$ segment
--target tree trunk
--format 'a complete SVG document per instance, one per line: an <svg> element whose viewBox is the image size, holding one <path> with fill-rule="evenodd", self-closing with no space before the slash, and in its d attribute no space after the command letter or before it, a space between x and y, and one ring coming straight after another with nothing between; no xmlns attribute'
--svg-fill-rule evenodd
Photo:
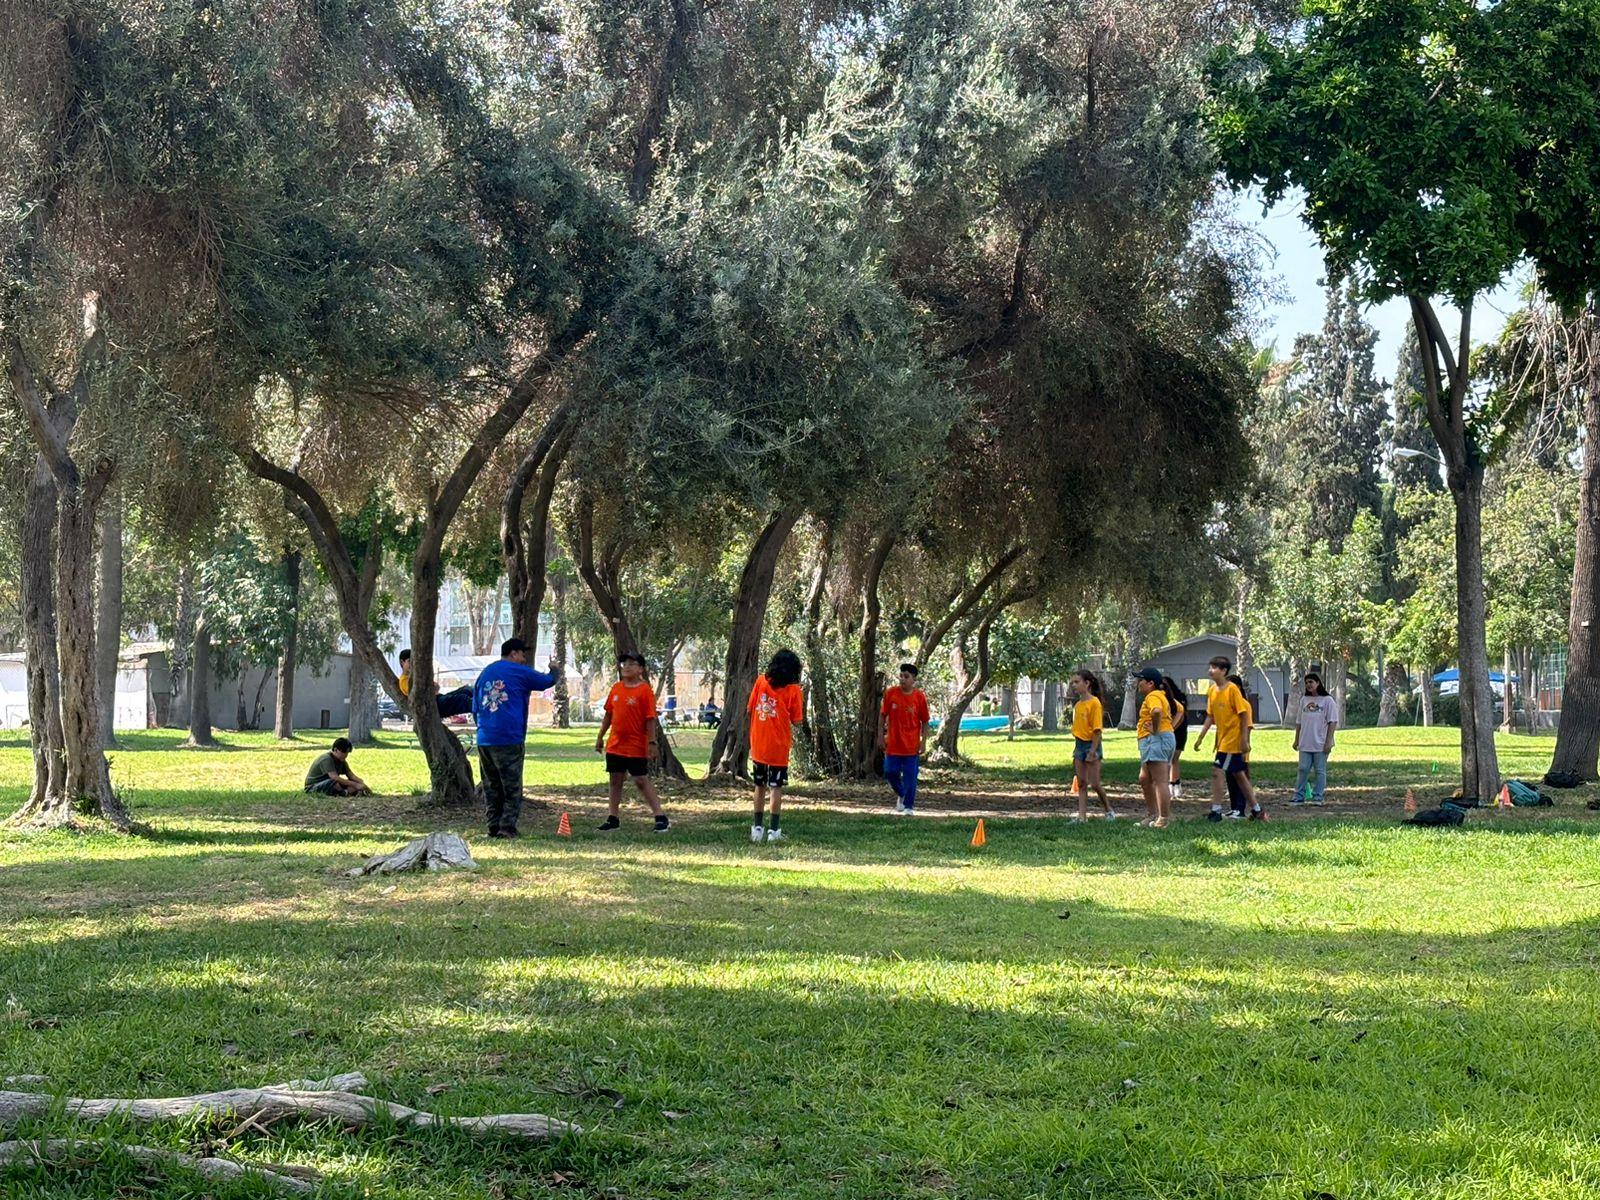
<svg viewBox="0 0 1600 1200"><path fill-rule="evenodd" d="M1567 670L1551 771L1575 774L1588 782L1600 777L1600 312L1592 300L1586 314L1589 326L1587 377L1583 410L1583 458L1580 498L1577 516L1575 560L1571 589Z"/></svg>
<svg viewBox="0 0 1600 1200"><path fill-rule="evenodd" d="M1433 727L1435 721L1435 713L1433 679L1434 667L1424 664L1419 671L1420 699L1422 714L1422 723L1425 728Z"/></svg>
<svg viewBox="0 0 1600 1200"><path fill-rule="evenodd" d="M963 628L951 650L952 671L957 687L956 694L943 718L936 741L936 755L940 760L959 761L960 724L969 706L988 684L992 669L989 651L989 638L993 622L1006 607L1023 597L1015 589L1008 596L1000 598L983 611L976 623ZM975 648L976 664L970 661L968 655L969 638Z"/></svg>
<svg viewBox="0 0 1600 1200"><path fill-rule="evenodd" d="M282 561L285 588L290 600L290 612L282 651L277 668L277 691L275 704L274 735L277 740L293 740L294 684L297 665L298 632L302 559L299 550L286 550Z"/></svg>
<svg viewBox="0 0 1600 1200"><path fill-rule="evenodd" d="M189 747L210 748L217 744L213 735L210 705L211 671L211 638L208 618L202 613L195 622L192 650L190 655L189 706Z"/></svg>
<svg viewBox="0 0 1600 1200"><path fill-rule="evenodd" d="M1014 685L1001 685L1002 704L1007 720L1007 741L1014 740L1017 709L1017 694Z"/></svg>
<svg viewBox="0 0 1600 1200"><path fill-rule="evenodd" d="M1391 727L1396 725L1398 718L1398 698L1402 690L1409 688L1409 673L1403 663L1391 658L1384 663L1382 674L1382 682L1377 727Z"/></svg>
<svg viewBox="0 0 1600 1200"><path fill-rule="evenodd" d="M1043 707L1041 718L1042 730L1048 733L1058 732L1059 726L1060 684L1052 679L1044 684Z"/></svg>
<svg viewBox="0 0 1600 1200"><path fill-rule="evenodd" d="M57 581L58 640L62 682L62 726L67 765L67 790L75 805L89 812L100 814L119 830L130 828L128 814L110 782L109 766L101 744L102 729L95 659L93 584L95 553L95 505L110 473L105 466L89 478L64 487L58 476Z"/></svg>
<svg viewBox="0 0 1600 1200"><path fill-rule="evenodd" d="M553 544L549 519L553 495L564 459L576 431L574 411L563 407L552 418L513 474L502 502L500 532L502 559L511 600L513 635L537 647L539 615L546 589L548 566ZM525 498L531 485L534 499L524 515Z"/></svg>
<svg viewBox="0 0 1600 1200"><path fill-rule="evenodd" d="M1502 712L1501 731L1508 734L1514 732L1514 710L1515 702L1513 680L1514 669L1512 648L1509 644L1503 647L1503 656L1502 673L1503 677L1502 696Z"/></svg>
<svg viewBox="0 0 1600 1200"><path fill-rule="evenodd" d="M96 672L100 709L100 745L102 749L116 749L115 726L116 688L121 646L123 594L123 529L120 497L108 496L102 500L99 524L99 567L96 594Z"/></svg>
<svg viewBox="0 0 1600 1200"><path fill-rule="evenodd" d="M1462 304L1460 331L1454 353L1429 299L1414 294L1409 297L1423 365L1427 419L1442 456L1454 508L1463 797L1486 802L1494 797L1500 784L1494 737L1493 702L1487 657L1482 537L1483 461L1467 408L1470 379L1471 303Z"/></svg>
<svg viewBox="0 0 1600 1200"><path fill-rule="evenodd" d="M757 676L764 623L779 555L802 510L794 506L774 514L755 539L747 555L735 597L724 676L729 697L747 696ZM743 703L730 703L717 729L712 746L708 776L722 774L741 777L747 774L749 747L748 711Z"/></svg>
<svg viewBox="0 0 1600 1200"><path fill-rule="evenodd" d="M596 556L593 533L593 497L587 495L580 498L578 505L578 568L600 615L612 634L615 658L619 660L624 653L639 654L639 646L623 607L621 589L621 569L625 548L619 544L608 546L603 556ZM654 727L659 769L664 776L685 781L688 775L668 739L663 725L658 721Z"/></svg>
<svg viewBox="0 0 1600 1200"><path fill-rule="evenodd" d="M1238 571L1236 579L1236 635L1235 670L1248 686L1253 665L1253 647L1251 633L1250 606L1253 594L1253 584L1244 571Z"/></svg>
<svg viewBox="0 0 1600 1200"><path fill-rule="evenodd" d="M830 527L822 535L806 605L806 638L809 708L806 730L814 764L824 775L837 776L843 772L843 762L837 740L832 713L831 679L824 634L825 608L823 604L832 557L833 532Z"/></svg>
<svg viewBox="0 0 1600 1200"><path fill-rule="evenodd" d="M873 547L864 572L862 586L862 613L859 634L859 659L857 697L857 725L854 750L853 772L859 777L874 775L877 751L876 729L883 686L877 660L877 640L881 608L879 585L884 567L896 541L896 534L891 531L880 535Z"/></svg>
<svg viewBox="0 0 1600 1200"><path fill-rule="evenodd" d="M1139 699L1137 688L1137 674L1144 656L1144 616L1141 604L1135 600L1130 606L1125 632L1124 691L1118 728L1125 731L1134 728L1137 722Z"/></svg>
<svg viewBox="0 0 1600 1200"><path fill-rule="evenodd" d="M1464 797L1486 802L1495 796L1501 783L1494 739L1493 697L1488 676L1481 522L1482 498L1482 466L1473 466L1463 473L1452 472L1451 491L1455 506L1456 562L1462 762Z"/></svg>
<svg viewBox="0 0 1600 1200"><path fill-rule="evenodd" d="M188 724L188 668L195 631L194 565L192 556L186 554L179 572L177 593L175 602L173 635L168 656L168 681L169 691L168 724L173 727L182 727Z"/></svg>
<svg viewBox="0 0 1600 1200"><path fill-rule="evenodd" d="M349 675L349 711L347 736L354 745L366 745L374 742L374 733L379 724L376 688L373 678L364 661L359 655L351 655Z"/></svg>
<svg viewBox="0 0 1600 1200"><path fill-rule="evenodd" d="M1330 672L1333 677L1330 681L1332 685L1332 694L1337 710L1343 720L1346 714L1346 700L1348 692L1349 660L1343 655L1329 656L1329 661L1332 665ZM1248 675L1242 677L1248 680Z"/></svg>
<svg viewBox="0 0 1600 1200"><path fill-rule="evenodd" d="M551 587L553 604L552 645L549 670L556 680L551 693L552 712L551 717L552 728L570 728L570 700L566 673L567 653L566 585L564 580L559 579L552 582Z"/></svg>
<svg viewBox="0 0 1600 1200"><path fill-rule="evenodd" d="M70 806L67 795L61 709L58 633L55 613L54 532L56 517L56 488L46 463L39 457L30 475L21 528L19 583L24 636L31 744L34 762L34 782L29 798L15 816L57 824L70 820Z"/></svg>
<svg viewBox="0 0 1600 1200"><path fill-rule="evenodd" d="M433 803L460 807L473 803L476 795L471 767L461 742L439 715L434 670L435 634L443 572L441 542L442 537L436 529L426 528L413 561L413 607L411 625L411 703L413 726L429 766ZM435 520L431 514L426 526L433 526Z"/></svg>

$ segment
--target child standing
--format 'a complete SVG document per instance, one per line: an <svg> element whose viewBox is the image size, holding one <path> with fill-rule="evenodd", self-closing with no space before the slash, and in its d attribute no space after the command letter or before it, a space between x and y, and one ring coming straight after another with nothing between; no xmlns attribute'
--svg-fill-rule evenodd
<svg viewBox="0 0 1600 1200"><path fill-rule="evenodd" d="M930 712L925 695L916 685L918 670L914 664L907 663L900 666L898 687L886 690L880 710L877 734L878 746L884 757L883 773L897 796L895 812L908 815L914 812L921 756L925 749Z"/></svg>
<svg viewBox="0 0 1600 1200"><path fill-rule="evenodd" d="M1087 819L1087 800L1089 787L1093 787L1104 810L1105 819L1114 820L1117 816L1101 782L1103 751L1102 731L1104 714L1101 685L1097 676L1086 667L1075 672L1070 684L1078 698L1073 710L1074 771L1078 801L1078 810L1073 822L1081 822Z"/></svg>
<svg viewBox="0 0 1600 1200"><path fill-rule="evenodd" d="M1298 771L1292 805L1308 804L1323 805L1326 788L1328 754L1333 749L1340 716L1336 701L1325 691L1320 675L1314 672L1306 672L1304 693L1298 705L1293 746L1298 754ZM1311 785L1311 794L1307 798L1308 779Z"/></svg>
<svg viewBox="0 0 1600 1200"><path fill-rule="evenodd" d="M625 779L630 777L654 816L654 832L663 833L671 828L649 774L650 761L655 757L654 729L657 714L654 693L644 678L645 662L640 654L629 652L620 656L618 662L620 681L611 688L604 705L604 717L595 745L596 752L605 754L609 786L609 816L598 829L609 832L620 827L620 803Z"/></svg>
<svg viewBox="0 0 1600 1200"><path fill-rule="evenodd" d="M1140 780L1149 816L1139 825L1158 829L1167 827L1170 806L1170 761L1175 750L1171 705L1162 687L1162 673L1154 668L1145 668L1139 672L1137 684L1141 699L1136 730L1141 761Z"/></svg>
<svg viewBox="0 0 1600 1200"><path fill-rule="evenodd" d="M804 699L799 683L802 663L793 651L782 649L775 653L764 674L755 680L748 703L752 776L756 788L751 838L753 843L782 841L781 812L784 789L787 783L793 728L804 719ZM771 828L764 827L764 812L770 792Z"/></svg>
<svg viewBox="0 0 1600 1200"><path fill-rule="evenodd" d="M1175 802L1181 798L1181 756L1187 745L1188 733L1188 721L1185 689L1170 675L1163 677L1163 689L1173 710L1175 747L1171 761L1170 780L1171 799Z"/></svg>
<svg viewBox="0 0 1600 1200"><path fill-rule="evenodd" d="M1256 799L1248 774L1252 713L1237 677L1230 674L1232 664L1227 658L1219 656L1211 660L1208 669L1213 685L1207 697L1206 717L1196 741L1197 749L1201 748L1207 733L1215 726L1216 731L1214 763L1212 777L1212 801L1211 820L1242 819L1249 810L1251 820L1266 820L1265 815ZM1232 802L1225 815L1220 804L1225 790Z"/></svg>

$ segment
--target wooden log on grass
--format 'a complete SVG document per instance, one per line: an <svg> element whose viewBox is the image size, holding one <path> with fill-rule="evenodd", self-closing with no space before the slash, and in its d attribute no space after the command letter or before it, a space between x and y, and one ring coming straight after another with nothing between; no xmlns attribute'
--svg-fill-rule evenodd
<svg viewBox="0 0 1600 1200"><path fill-rule="evenodd" d="M310 1169L260 1166L213 1157L199 1157L168 1150L89 1139L55 1138L0 1142L0 1165L36 1163L67 1164L92 1163L109 1150L119 1151L143 1163L186 1168L210 1180L224 1182L254 1178L288 1194L311 1194L316 1188L319 1175Z"/></svg>
<svg viewBox="0 0 1600 1200"><path fill-rule="evenodd" d="M117 1119L143 1124L187 1119L196 1116L266 1124L282 1121L311 1122L327 1120L358 1127L390 1122L403 1129L452 1128L477 1136L506 1136L540 1141L582 1131L579 1126L540 1114L498 1114L459 1117L443 1116L344 1090L303 1090L286 1086L269 1086L165 1098L64 1099L45 1094L0 1090L0 1126L11 1126L25 1119L62 1115L89 1123Z"/></svg>

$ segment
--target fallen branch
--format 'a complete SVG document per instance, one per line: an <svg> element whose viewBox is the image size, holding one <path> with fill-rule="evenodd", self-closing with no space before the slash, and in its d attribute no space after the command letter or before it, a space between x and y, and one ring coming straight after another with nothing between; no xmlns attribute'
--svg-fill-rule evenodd
<svg viewBox="0 0 1600 1200"><path fill-rule="evenodd" d="M48 1139L44 1140L20 1140L0 1142L0 1165L20 1163L59 1163L83 1157L91 1161L111 1149L118 1150L141 1162L187 1168L210 1180L229 1182L244 1179L256 1179L287 1193L310 1194L316 1189L318 1174L305 1168L295 1168L293 1173L282 1167L269 1168L212 1157L199 1157L168 1150L87 1139Z"/></svg>
<svg viewBox="0 0 1600 1200"><path fill-rule="evenodd" d="M476 1135L500 1135L539 1140L581 1132L580 1126L538 1114L501 1114L461 1117L442 1116L345 1090L304 1090L284 1085L252 1089L236 1089L179 1097L147 1099L98 1099L60 1098L34 1093L0 1091L0 1126L11 1126L24 1119L50 1116L57 1113L89 1123L119 1118L142 1124L178 1120L198 1115L239 1122L254 1118L260 1122L333 1120L349 1126L368 1126L388 1120L403 1128L454 1128ZM345 1082L357 1077L335 1077L330 1083Z"/></svg>

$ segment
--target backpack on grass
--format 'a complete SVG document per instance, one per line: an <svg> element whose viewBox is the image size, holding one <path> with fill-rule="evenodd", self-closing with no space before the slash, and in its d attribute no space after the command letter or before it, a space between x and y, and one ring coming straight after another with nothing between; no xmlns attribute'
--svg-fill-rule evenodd
<svg viewBox="0 0 1600 1200"><path fill-rule="evenodd" d="M1513 806L1553 806L1554 800L1528 784L1515 780L1508 780L1505 784Z"/></svg>
<svg viewBox="0 0 1600 1200"><path fill-rule="evenodd" d="M1404 823L1425 827L1458 826L1464 823L1466 811L1451 801L1445 801L1440 808L1420 811Z"/></svg>

